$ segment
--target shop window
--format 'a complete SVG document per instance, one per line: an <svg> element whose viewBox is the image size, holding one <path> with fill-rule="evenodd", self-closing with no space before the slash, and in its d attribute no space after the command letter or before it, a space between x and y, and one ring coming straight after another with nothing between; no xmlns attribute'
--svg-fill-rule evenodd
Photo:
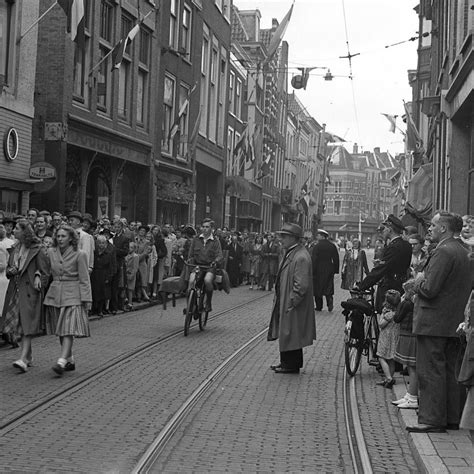
<svg viewBox="0 0 474 474"><path fill-rule="evenodd" d="M21 194L19 191L8 190L2 189L4 190L0 190L0 209L5 212L5 215L16 215L20 214Z"/></svg>

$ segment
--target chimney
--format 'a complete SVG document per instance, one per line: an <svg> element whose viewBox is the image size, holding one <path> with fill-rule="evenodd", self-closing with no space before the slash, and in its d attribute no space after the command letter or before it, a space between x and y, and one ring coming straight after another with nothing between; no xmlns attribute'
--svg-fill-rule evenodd
<svg viewBox="0 0 474 474"><path fill-rule="evenodd" d="M273 31L276 30L276 29L279 25L278 19L274 18L272 20L272 29Z"/></svg>
<svg viewBox="0 0 474 474"><path fill-rule="evenodd" d="M353 148L353 154L358 154L358 144L356 143L354 143Z"/></svg>
<svg viewBox="0 0 474 474"><path fill-rule="evenodd" d="M374 153L379 155L380 153L380 147L375 147L374 149Z"/></svg>

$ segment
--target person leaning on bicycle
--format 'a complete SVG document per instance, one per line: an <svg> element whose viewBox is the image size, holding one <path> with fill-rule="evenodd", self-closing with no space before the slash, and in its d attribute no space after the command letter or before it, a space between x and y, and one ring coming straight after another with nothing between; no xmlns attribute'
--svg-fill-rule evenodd
<svg viewBox="0 0 474 474"><path fill-rule="evenodd" d="M390 243L383 250L381 260L368 274L360 283L356 284L356 288L360 290L366 290L378 283L375 306L376 310L380 315L386 291L393 288L403 294L402 284L407 280L408 272L411 263L412 249L410 244L402 238L402 233L405 228L402 222L395 215L391 214L381 224L380 229L383 240L390 240Z"/></svg>
<svg viewBox="0 0 474 474"><path fill-rule="evenodd" d="M212 302L213 288L216 269L223 263L223 255L221 245L219 239L213 235L214 223L211 219L207 218L202 221L201 228L201 234L193 238L189 251L188 258L188 263L203 266L210 267L206 272L204 278L204 287L206 295L206 311L212 311L211 300ZM192 286L196 277L196 272L191 272L188 288Z"/></svg>

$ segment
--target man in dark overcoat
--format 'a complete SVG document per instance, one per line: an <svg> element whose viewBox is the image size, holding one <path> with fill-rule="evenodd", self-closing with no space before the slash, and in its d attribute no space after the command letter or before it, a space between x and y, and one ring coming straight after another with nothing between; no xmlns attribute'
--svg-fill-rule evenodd
<svg viewBox="0 0 474 474"><path fill-rule="evenodd" d="M233 234L231 243L228 246L228 258L227 269L230 281L232 287L238 287L240 283L240 271L242 263L243 249L240 243L239 243L237 234Z"/></svg>
<svg viewBox="0 0 474 474"><path fill-rule="evenodd" d="M471 279L469 257L461 241L454 237L456 226L456 215L446 212L437 212L432 219L429 231L431 240L438 243L423 272L415 278L415 289L417 296L414 309L413 332L416 336L417 344L416 365L419 388L419 399L418 424L406 428L411 432L443 432L445 428L458 430L461 412L460 399L460 387L457 382L455 371L456 362L460 347L460 339L456 332L459 325L464 319L464 312L471 290Z"/></svg>
<svg viewBox="0 0 474 474"><path fill-rule="evenodd" d="M125 264L125 258L128 253L130 239L124 231L124 226L122 220L116 220L114 223L114 228L115 234L113 238L113 244L115 248L116 264L116 272L111 281L111 293L110 310L113 314L118 310L123 310L124 304L124 296L121 291L126 287L125 276L126 272L124 268Z"/></svg>
<svg viewBox="0 0 474 474"><path fill-rule="evenodd" d="M269 233L267 237L267 242L263 245L262 250L262 256L263 258L261 270L262 274L260 284L261 288L265 290L268 281L268 290L272 291L279 264L279 254L280 248L279 243L275 241L275 237L273 233Z"/></svg>
<svg viewBox="0 0 474 474"><path fill-rule="evenodd" d="M311 258L307 250L301 242L303 233L301 227L296 224L286 223L278 233L285 253L276 275L275 292L271 319L267 337L268 341L279 340L280 358L280 364L271 366L276 373L298 373L303 365L303 347L311 345L316 338L316 331L313 302Z"/></svg>
<svg viewBox="0 0 474 474"><path fill-rule="evenodd" d="M410 243L401 237L405 228L402 222L391 213L381 225L381 236L384 242L390 239L390 243L383 249L380 262L371 270L358 286L362 290L366 290L374 285L378 283L375 305L377 312L381 312L384 296L387 290L393 289L403 293L402 285L407 280L412 254L412 248Z"/></svg>
<svg viewBox="0 0 474 474"><path fill-rule="evenodd" d="M323 303L323 296L325 296L328 310L333 311L334 279L334 275L339 273L339 253L337 247L333 243L328 240L329 235L324 229L318 229L317 234L317 243L313 246L312 251L313 288L316 311L322 311Z"/></svg>

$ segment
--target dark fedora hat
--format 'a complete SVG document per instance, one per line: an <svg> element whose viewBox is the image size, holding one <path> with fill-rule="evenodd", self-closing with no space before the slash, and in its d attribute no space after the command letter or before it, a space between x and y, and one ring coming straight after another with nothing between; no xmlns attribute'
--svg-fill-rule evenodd
<svg viewBox="0 0 474 474"><path fill-rule="evenodd" d="M401 231L405 230L405 226L403 224L401 220L392 214L389 214L386 219L381 224L386 225L391 227L395 230Z"/></svg>
<svg viewBox="0 0 474 474"><path fill-rule="evenodd" d="M2 223L4 224L8 223L15 224L16 222L15 218L10 216L5 216Z"/></svg>
<svg viewBox="0 0 474 474"><path fill-rule="evenodd" d="M91 224L94 224L95 222L95 221L90 213L84 213L82 216L83 221L87 221Z"/></svg>
<svg viewBox="0 0 474 474"><path fill-rule="evenodd" d="M83 216L81 212L76 210L69 212L67 216L69 218L74 217L78 219L82 222L83 220Z"/></svg>
<svg viewBox="0 0 474 474"><path fill-rule="evenodd" d="M303 231L301 227L297 224L293 223L286 223L281 227L283 228L275 233L280 234L287 234L292 235L298 238L302 238L303 236Z"/></svg>

